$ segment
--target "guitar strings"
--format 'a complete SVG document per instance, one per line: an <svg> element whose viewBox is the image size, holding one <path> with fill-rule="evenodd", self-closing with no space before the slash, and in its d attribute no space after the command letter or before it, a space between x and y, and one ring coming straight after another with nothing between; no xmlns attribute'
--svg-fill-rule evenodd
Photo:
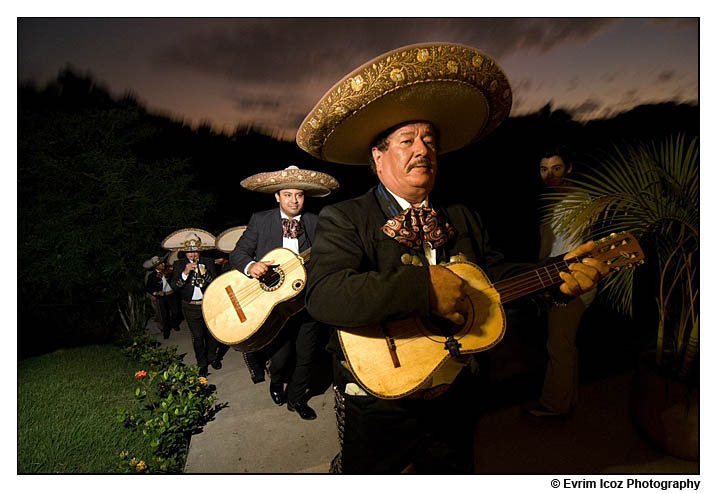
<svg viewBox="0 0 718 493"><path fill-rule="evenodd" d="M516 299L522 296L554 285L562 281L558 272L565 272L569 271L568 262L563 260L558 262L544 266L538 269L526 272L513 277L496 282L493 286L499 293L503 303Z"/></svg>
<svg viewBox="0 0 718 493"><path fill-rule="evenodd" d="M248 286L235 292L235 296L240 299L240 304L245 307L249 306L255 301L260 298L262 294L266 292L261 286L259 282L255 283L252 283ZM297 258L295 259L291 259L280 265L285 274L285 278L298 268L303 263ZM277 272L273 272L272 276L265 282L265 286L269 283L274 282L282 277Z"/></svg>

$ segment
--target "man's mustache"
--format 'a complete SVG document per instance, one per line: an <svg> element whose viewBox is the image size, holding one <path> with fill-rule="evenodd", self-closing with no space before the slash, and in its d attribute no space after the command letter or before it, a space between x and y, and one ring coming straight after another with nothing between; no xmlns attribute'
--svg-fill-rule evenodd
<svg viewBox="0 0 718 493"><path fill-rule="evenodd" d="M427 166L432 169L431 163L432 164L430 160L427 158L419 158L408 166L407 171L411 171L413 169L418 166Z"/></svg>

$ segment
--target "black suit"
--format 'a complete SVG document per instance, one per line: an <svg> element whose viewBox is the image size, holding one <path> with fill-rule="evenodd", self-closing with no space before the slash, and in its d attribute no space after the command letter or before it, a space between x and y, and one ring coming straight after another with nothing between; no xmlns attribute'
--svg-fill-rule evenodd
<svg viewBox="0 0 718 493"><path fill-rule="evenodd" d="M245 268L249 262L258 260L271 250L283 247L282 228L280 209L277 208L256 213L252 215L245 231L237 243L235 248L230 255L230 261L233 267L243 273ZM305 233L298 238L300 254L311 247L315 232L318 219L317 215L307 212L300 215L300 222Z"/></svg>
<svg viewBox="0 0 718 493"><path fill-rule="evenodd" d="M337 327L359 327L395 318L430 315L430 283L428 262L423 254L400 244L380 230L386 221L401 211L400 205L380 184L359 197L326 207L321 212L312 254L306 291L307 310L317 321ZM333 471L349 473L398 473L412 462L419 472L467 473L473 470L473 431L477 418L476 375L465 367L443 395L426 401L420 398L379 399L370 395L349 395L344 392L348 383L358 384L342 362L344 358L334 330L329 347L335 355L334 368L338 419L342 449L332 465ZM452 256L462 253L468 260L477 264L494 280L526 266L510 266L502 263L502 256L489 248L487 237L478 215L461 205L443 206L431 203L433 207L457 229L456 235L436 252L436 263L448 262ZM419 256L422 266L407 265L400 259L406 254Z"/></svg>
<svg viewBox="0 0 718 493"><path fill-rule="evenodd" d="M167 339L172 328L177 328L180 322L179 311L179 306L174 292L163 292L163 284L162 280L164 275L155 269L149 275L146 282L146 292L157 297L163 334ZM154 294L159 292L163 294L158 296Z"/></svg>
<svg viewBox="0 0 718 493"><path fill-rule="evenodd" d="M287 382L287 400L294 404L304 401L310 388L313 366L317 356L316 350L320 336L318 325L308 315L305 309L290 318L274 340L260 351L244 354L254 382L258 383L264 379L264 362L269 359L269 372L273 383ZM250 262L260 260L265 254L274 249L283 247L283 241L280 208L255 213L252 215L245 231L230 255L230 261L233 267L243 273ZM300 253L311 247L318 219L314 213L301 213L300 222L304 232L297 238Z"/></svg>
<svg viewBox="0 0 718 493"><path fill-rule="evenodd" d="M197 363L200 368L206 367L217 358L217 353L220 346L218 342L210 333L204 321L202 314L201 304L193 304L189 303L192 299L197 275L196 271L191 271L188 275L186 280L182 279L182 273L189 262L187 258L176 260L173 266L173 273L170 285L181 298L182 311L191 333L194 351ZM204 264L206 271L204 278L204 285L200 288L202 292L217 276L213 259L205 257L199 257L199 264Z"/></svg>

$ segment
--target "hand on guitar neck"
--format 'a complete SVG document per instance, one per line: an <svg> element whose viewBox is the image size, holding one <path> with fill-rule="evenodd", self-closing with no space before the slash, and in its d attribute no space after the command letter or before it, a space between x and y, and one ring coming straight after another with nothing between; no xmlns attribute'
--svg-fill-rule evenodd
<svg viewBox="0 0 718 493"><path fill-rule="evenodd" d="M430 284L430 306L433 313L452 322L457 325L463 325L465 321L465 316L467 309L465 294L466 294L466 282L460 277L450 270L442 266L436 265L429 266Z"/></svg>
<svg viewBox="0 0 718 493"><path fill-rule="evenodd" d="M452 322L457 325L463 325L468 308L466 298L466 282L452 271L442 266L432 265L429 270L430 280L430 306L433 313ZM564 261L576 257L585 257L579 262L571 263L568 268L570 272L560 272L559 276L564 281L559 287L560 291L569 296L578 296L594 288L600 279L609 273L609 267L605 262L586 256L596 248L596 242L589 241L564 255Z"/></svg>
<svg viewBox="0 0 718 493"><path fill-rule="evenodd" d="M585 257L579 262L571 263L569 266L570 273L566 272L560 272L559 275L564 282L559 286L560 291L565 294L571 296L578 296L594 288L600 279L609 273L609 267L604 261L589 257ZM595 241L590 241L583 244L566 254L563 259L568 260L572 258L585 256L592 252L596 247Z"/></svg>

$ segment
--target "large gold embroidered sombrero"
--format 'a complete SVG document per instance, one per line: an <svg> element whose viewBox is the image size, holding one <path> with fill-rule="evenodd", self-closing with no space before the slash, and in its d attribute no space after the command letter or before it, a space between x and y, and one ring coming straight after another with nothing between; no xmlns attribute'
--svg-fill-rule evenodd
<svg viewBox="0 0 718 493"><path fill-rule="evenodd" d="M167 236L162 243L162 248L173 251L183 251L188 252L210 250L215 248L215 237L210 233L204 230L196 228L184 228L176 231Z"/></svg>
<svg viewBox="0 0 718 493"><path fill-rule="evenodd" d="M247 226L237 226L226 230L219 234L216 238L215 244L217 249L228 254L233 251L237 242L247 228Z"/></svg>
<svg viewBox="0 0 718 493"><path fill-rule="evenodd" d="M267 193L274 193L283 189L294 189L303 190L307 196L320 197L326 196L339 187L338 181L330 175L316 171L301 169L295 166L290 166L283 170L259 173L251 176L240 182L241 186L249 190Z"/></svg>
<svg viewBox="0 0 718 493"><path fill-rule="evenodd" d="M368 164L370 155L370 145L380 133L402 122L424 120L432 123L440 134L440 153L456 150L486 135L497 127L508 115L512 104L512 93L506 76L492 59L472 47L449 43L421 43L398 48L369 61L345 76L324 95L300 125L296 139L300 148L321 160L349 164Z"/></svg>

